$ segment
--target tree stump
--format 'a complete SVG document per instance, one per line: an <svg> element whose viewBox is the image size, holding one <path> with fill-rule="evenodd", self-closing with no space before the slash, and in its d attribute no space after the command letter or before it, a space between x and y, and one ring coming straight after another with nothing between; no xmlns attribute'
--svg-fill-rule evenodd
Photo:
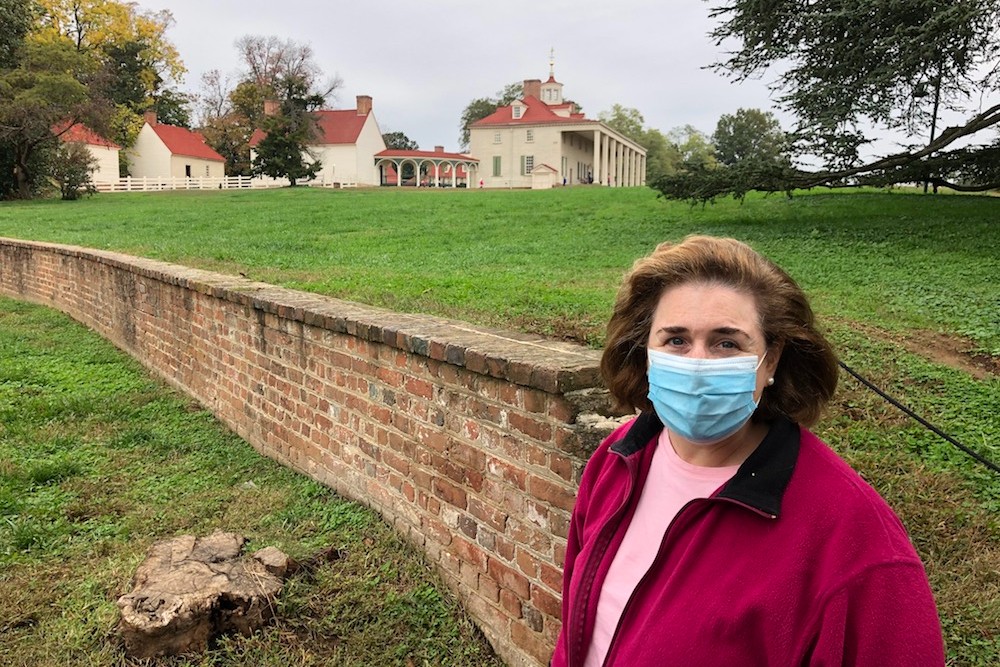
<svg viewBox="0 0 1000 667"><path fill-rule="evenodd" d="M235 631L248 636L274 616L273 602L283 586L283 577L295 566L286 556L273 547L263 549L251 558L240 557L246 539L239 534L217 531L208 537L199 538L187 535L156 543L150 548L147 558L136 571L131 592L119 598L117 603L121 611L120 629L127 653L136 658L203 652L214 637Z"/></svg>

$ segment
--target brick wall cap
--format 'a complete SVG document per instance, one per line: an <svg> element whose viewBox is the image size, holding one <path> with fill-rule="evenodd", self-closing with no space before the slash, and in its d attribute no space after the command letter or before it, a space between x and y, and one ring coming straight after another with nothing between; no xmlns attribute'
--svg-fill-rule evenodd
<svg viewBox="0 0 1000 667"><path fill-rule="evenodd" d="M551 393L560 393L598 386L600 351L538 335L489 328L431 315L402 313L336 298L277 286L253 280L116 252L54 243L29 241L0 237L0 245L42 250L78 257L128 270L138 275L187 288L282 317L343 333L348 333L405 351L461 366L471 359L476 365L475 371Z"/></svg>

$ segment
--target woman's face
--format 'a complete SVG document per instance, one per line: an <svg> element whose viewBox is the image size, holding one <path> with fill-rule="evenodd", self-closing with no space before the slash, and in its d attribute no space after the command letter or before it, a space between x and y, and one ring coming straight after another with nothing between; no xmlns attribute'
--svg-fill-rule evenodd
<svg viewBox="0 0 1000 667"><path fill-rule="evenodd" d="M780 356L780 349L768 352L765 339L759 323L760 319L755 300L751 296L727 286L704 283L687 283L670 288L663 292L653 313L652 324L647 343L650 349L688 358L725 358L755 355L763 360L757 371L755 400L759 400L762 392L773 375Z"/></svg>

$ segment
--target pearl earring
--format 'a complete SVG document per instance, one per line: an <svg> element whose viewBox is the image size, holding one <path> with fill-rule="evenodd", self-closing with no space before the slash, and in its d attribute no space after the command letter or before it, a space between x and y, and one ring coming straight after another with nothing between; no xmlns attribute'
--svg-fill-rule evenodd
<svg viewBox="0 0 1000 667"><path fill-rule="evenodd" d="M773 386L775 381L776 380L772 377L768 379L767 384L769 386Z"/></svg>

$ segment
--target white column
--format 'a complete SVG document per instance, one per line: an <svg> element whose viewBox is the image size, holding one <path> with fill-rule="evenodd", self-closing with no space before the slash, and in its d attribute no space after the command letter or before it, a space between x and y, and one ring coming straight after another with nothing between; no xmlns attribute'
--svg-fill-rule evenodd
<svg viewBox="0 0 1000 667"><path fill-rule="evenodd" d="M613 181L613 185L620 188L622 179L622 167L623 147L620 142L616 142L615 149L615 167Z"/></svg>
<svg viewBox="0 0 1000 667"><path fill-rule="evenodd" d="M600 130L594 130L594 140L593 161L591 173L592 178L597 182L600 182L600 152L601 134Z"/></svg>
<svg viewBox="0 0 1000 667"><path fill-rule="evenodd" d="M613 140L611 136L607 135L605 138L605 155L606 159L605 163L605 167L602 179L602 185L611 186L611 176L613 167L612 154L612 146Z"/></svg>

